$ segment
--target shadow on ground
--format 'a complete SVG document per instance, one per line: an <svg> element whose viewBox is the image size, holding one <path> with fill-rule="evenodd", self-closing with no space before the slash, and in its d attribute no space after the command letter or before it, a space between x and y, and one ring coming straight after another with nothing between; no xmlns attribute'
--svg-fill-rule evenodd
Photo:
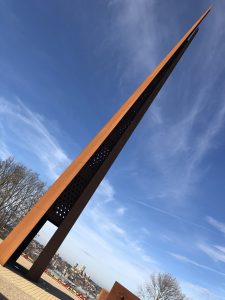
<svg viewBox="0 0 225 300"><path fill-rule="evenodd" d="M38 282L32 282L32 283L41 288L50 294L62 300L74 300L74 299L57 288L53 286L42 278L40 278ZM12 271L23 277L27 280L28 280L25 276L27 272L27 269L17 263L8 263L6 267ZM0 300L3 300L8 299L3 296L0 293ZM4 297L2 299L1 296Z"/></svg>
<svg viewBox="0 0 225 300"><path fill-rule="evenodd" d="M8 298L7 298L3 295L0 293L0 300L8 300Z"/></svg>

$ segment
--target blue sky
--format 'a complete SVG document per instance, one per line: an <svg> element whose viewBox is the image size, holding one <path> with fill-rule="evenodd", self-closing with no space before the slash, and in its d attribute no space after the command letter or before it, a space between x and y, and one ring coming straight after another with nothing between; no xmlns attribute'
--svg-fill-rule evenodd
<svg viewBox="0 0 225 300"><path fill-rule="evenodd" d="M192 299L225 299L225 223L224 212L225 142L224 138L225 120L224 80L225 76L225 2L215 1L213 10L200 27L200 31L132 136L60 249L60 253L72 263L78 262L87 266L87 272L101 285L109 289L116 279L133 291L155 271L170 272L177 278L186 294ZM40 174L41 179L50 185L154 68L209 5L209 0L169 1L156 0L62 1L9 1L0 1L0 157L5 158L10 155ZM44 243L54 227L48 224L41 233L40 239Z"/></svg>

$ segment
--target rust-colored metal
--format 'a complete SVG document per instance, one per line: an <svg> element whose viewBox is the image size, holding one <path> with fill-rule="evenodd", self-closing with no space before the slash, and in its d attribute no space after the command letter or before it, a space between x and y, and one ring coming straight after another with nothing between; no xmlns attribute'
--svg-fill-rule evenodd
<svg viewBox="0 0 225 300"><path fill-rule="evenodd" d="M92 195L137 125L183 54L195 36L198 30L198 26L210 11L211 6L189 30L169 53L121 107L117 112L80 154L62 174L20 222L0 245L0 264L4 265L11 260L15 261L47 220L58 226L58 228L26 276L34 281L39 278L53 256L86 205Z"/></svg>
<svg viewBox="0 0 225 300"><path fill-rule="evenodd" d="M97 300L106 300L108 295L109 295L109 292L105 289L103 287L100 293L97 297Z"/></svg>
<svg viewBox="0 0 225 300"><path fill-rule="evenodd" d="M107 300L140 300L140 298L139 298L119 283L117 282L115 282L112 289L111 290L109 294L106 299Z"/></svg>
<svg viewBox="0 0 225 300"><path fill-rule="evenodd" d="M140 300L137 296L132 293L126 288L122 285L116 281L113 286L110 292L106 291L108 290L102 289L101 291L97 298L97 300Z"/></svg>
<svg viewBox="0 0 225 300"><path fill-rule="evenodd" d="M113 286L113 287L108 295L105 300L141 300L137 296L132 293L127 289L119 283L117 282L115 282Z"/></svg>

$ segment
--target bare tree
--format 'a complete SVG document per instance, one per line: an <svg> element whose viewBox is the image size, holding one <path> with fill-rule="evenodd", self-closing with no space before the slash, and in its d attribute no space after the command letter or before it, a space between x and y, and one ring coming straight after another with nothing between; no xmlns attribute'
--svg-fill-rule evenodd
<svg viewBox="0 0 225 300"><path fill-rule="evenodd" d="M30 209L38 199L44 192L46 188L44 183L40 180L38 175L21 164L19 164L11 157L5 160L0 160L0 228L7 225L13 228L19 221Z"/></svg>
<svg viewBox="0 0 225 300"><path fill-rule="evenodd" d="M171 274L165 273L158 273L150 276L150 278L143 286L139 287L139 293L138 291L139 297L143 300L187 300L186 296L183 294L177 281Z"/></svg>

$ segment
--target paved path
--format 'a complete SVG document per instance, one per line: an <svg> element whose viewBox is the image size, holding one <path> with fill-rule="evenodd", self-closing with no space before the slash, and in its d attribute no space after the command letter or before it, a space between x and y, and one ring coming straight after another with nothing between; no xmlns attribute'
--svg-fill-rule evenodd
<svg viewBox="0 0 225 300"><path fill-rule="evenodd" d="M5 299L14 300L53 300L57 299L64 300L80 300L80 299L51 277L44 273L43 274L39 283L37 284L31 282L25 278L13 271L7 268L0 265L0 300L7 300ZM17 262L21 265L29 270L32 264L27 260L21 256L20 256ZM2 241L0 238L0 243Z"/></svg>
<svg viewBox="0 0 225 300"><path fill-rule="evenodd" d="M1 298L1 294L7 298L7 299L14 300L32 300L36 299L45 300L51 300L60 299L50 294L36 285L10 270L1 266L0 267L0 300Z"/></svg>

